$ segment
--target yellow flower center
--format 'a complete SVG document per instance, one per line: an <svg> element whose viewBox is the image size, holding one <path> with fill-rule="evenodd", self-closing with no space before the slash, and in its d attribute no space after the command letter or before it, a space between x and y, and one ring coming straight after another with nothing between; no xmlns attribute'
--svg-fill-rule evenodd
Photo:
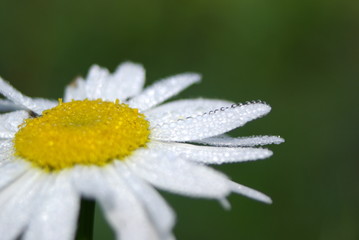
<svg viewBox="0 0 359 240"><path fill-rule="evenodd" d="M111 162L116 159L123 160L139 147L145 147L149 139L149 123L141 113L125 104L120 104L118 100L115 102L110 102L99 100L93 100L73 101L66 103L59 101L59 105L51 109L44 111L42 116L35 118L26 119L14 137L15 155L27 160L36 166L49 171L55 171L71 167L77 164L88 165L96 165L101 166Z"/></svg>

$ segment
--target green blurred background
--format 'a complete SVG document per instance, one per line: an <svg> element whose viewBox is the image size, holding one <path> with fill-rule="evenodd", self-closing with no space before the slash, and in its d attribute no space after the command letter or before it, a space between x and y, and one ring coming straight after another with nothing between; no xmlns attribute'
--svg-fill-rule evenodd
<svg viewBox="0 0 359 240"><path fill-rule="evenodd" d="M177 212L178 220L174 231L178 239L291 239L350 240L359 239L359 169L358 148L359 32L359 2L355 0L223 0L219 1L191 0L182 1L164 0L136 0L98 1L0 0L0 75L25 94L56 99L62 96L65 85L78 75L86 75L90 65L96 63L107 67L112 71L121 61L128 60L142 63L147 71L147 85L162 77L187 71L203 73L203 83L187 90L179 97L195 97L199 96L240 101L263 99L273 106L272 113L233 132L234 136L269 134L282 135L287 142L278 146L271 146L275 153L273 157L264 161L229 165L217 167L236 181L267 193L273 198L274 205L266 205L233 194L228 198L232 205L232 211L225 211L216 201L189 198L161 192ZM96 222L96 239L112 239L113 235L98 210Z"/></svg>

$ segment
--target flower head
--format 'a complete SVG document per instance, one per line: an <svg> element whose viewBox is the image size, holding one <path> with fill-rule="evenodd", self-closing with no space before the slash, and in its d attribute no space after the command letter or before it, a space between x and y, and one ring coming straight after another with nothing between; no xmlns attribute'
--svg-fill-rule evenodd
<svg viewBox="0 0 359 240"><path fill-rule="evenodd" d="M226 206L226 196L233 192L264 202L271 203L270 197L232 181L228 177L205 165L265 159L273 154L270 150L256 146L283 142L282 137L264 136L232 138L224 134L268 113L270 106L260 101L237 104L222 100L200 98L162 103L192 84L199 82L200 76L191 72L166 78L144 89L144 70L141 65L127 62L120 65L113 74L97 66L92 67L86 79L80 78L66 88L64 100L54 101L24 96L0 77L0 93L8 99L0 100L0 110L9 112L0 115L0 204L0 231L3 239L14 239L21 234L27 239L72 239L75 235L80 197L95 199L101 206L118 239L173 239L172 230L174 223L174 213L153 187L189 196L217 199Z"/></svg>

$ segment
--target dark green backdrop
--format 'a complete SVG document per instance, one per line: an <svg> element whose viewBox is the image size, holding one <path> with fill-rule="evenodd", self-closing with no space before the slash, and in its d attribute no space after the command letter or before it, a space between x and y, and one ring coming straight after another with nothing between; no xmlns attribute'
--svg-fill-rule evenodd
<svg viewBox="0 0 359 240"><path fill-rule="evenodd" d="M261 99L271 104L273 109L270 115L249 124L233 133L237 136L267 134L282 135L286 140L285 144L271 147L275 153L273 157L264 161L230 165L218 167L233 179L241 183L265 192L273 198L275 204L268 206L233 194L229 198L233 209L227 212L215 201L194 199L163 193L178 215L175 233L178 239L291 239L350 240L359 239L359 182L358 133L359 47L359 2L355 0L223 0L219 1L197 0L176 1L170 0L132 0L102 1L0 0L0 75L26 94L57 99L62 96L64 85L78 75L85 75L90 65L96 63L113 70L120 61L129 60L143 63L147 70L148 83L165 76L186 71L195 71L203 74L203 83L184 92L180 97L191 97L200 96L241 101ZM95 236L99 239L111 239L111 232L98 214Z"/></svg>

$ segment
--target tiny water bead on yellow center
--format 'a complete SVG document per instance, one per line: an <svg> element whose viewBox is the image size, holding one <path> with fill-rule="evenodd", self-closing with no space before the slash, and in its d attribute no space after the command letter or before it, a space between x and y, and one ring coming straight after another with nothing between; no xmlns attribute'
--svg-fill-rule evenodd
<svg viewBox="0 0 359 240"><path fill-rule="evenodd" d="M74 101L64 103L60 100L59 105L51 109L44 111L40 117L26 119L24 123L14 137L15 155L20 157L29 161L34 165L48 171L55 171L71 167L78 164L87 165L96 165L101 166L111 162L116 159L123 160L135 150L141 147L145 147L149 139L149 123L141 113L125 104L120 104L118 100L113 102L99 100L90 100Z"/></svg>

